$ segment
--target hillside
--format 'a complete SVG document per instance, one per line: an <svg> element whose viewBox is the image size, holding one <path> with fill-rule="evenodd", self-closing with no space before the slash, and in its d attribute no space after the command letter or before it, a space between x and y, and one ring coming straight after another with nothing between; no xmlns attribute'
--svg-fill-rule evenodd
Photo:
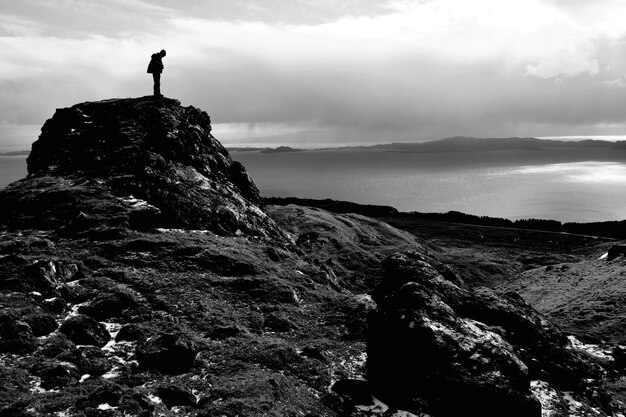
<svg viewBox="0 0 626 417"><path fill-rule="evenodd" d="M537 151L549 149L617 149L621 150L626 149L626 141L620 141L614 142L602 140L594 140L590 139L573 141L567 141L547 139L542 139L531 137L485 138L465 137L453 137L443 139L421 142L402 142L362 146L358 147L362 149L381 150L395 152L433 153L440 152L479 152L513 150Z"/></svg>
<svg viewBox="0 0 626 417"><path fill-rule="evenodd" d="M249 175L212 135L209 115L171 99L156 102L148 97L84 103L58 110L45 125L28 158L28 176L0 191L0 393L0 416L177 416L459 416L619 415L625 411L622 391L625 357L617 350L606 358L591 356L517 294L478 286L482 265L474 266L474 255L446 252L445 241L436 242L370 217L296 205L266 207Z"/></svg>

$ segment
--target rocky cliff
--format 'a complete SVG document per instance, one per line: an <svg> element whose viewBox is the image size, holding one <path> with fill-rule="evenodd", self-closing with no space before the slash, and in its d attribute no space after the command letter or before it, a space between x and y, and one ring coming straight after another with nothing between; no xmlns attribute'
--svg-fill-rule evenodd
<svg viewBox="0 0 626 417"><path fill-rule="evenodd" d="M83 231L93 225L104 227L128 226L134 229L151 228L181 228L210 230L223 235L242 234L277 237L280 233L261 209L262 203L258 190L240 163L232 161L226 150L211 134L210 118L206 113L192 107L182 107L177 100L165 99L157 103L150 97L134 99L120 99L78 104L70 108L59 109L46 123L27 160L29 177L6 189L0 204L2 216L9 227L35 227L45 229L63 228L72 232Z"/></svg>
<svg viewBox="0 0 626 417"><path fill-rule="evenodd" d="M462 416L618 415L624 408L618 397L604 387L610 377L615 387L622 379L625 355L599 359L585 354L558 329L516 295L467 286L461 273L439 261L440 248L381 222L363 216L294 205L264 207L255 184L212 135L209 115L192 107L182 107L177 101L142 98L85 103L57 111L45 125L28 158L28 177L0 190L0 379L0 416L175 416Z"/></svg>

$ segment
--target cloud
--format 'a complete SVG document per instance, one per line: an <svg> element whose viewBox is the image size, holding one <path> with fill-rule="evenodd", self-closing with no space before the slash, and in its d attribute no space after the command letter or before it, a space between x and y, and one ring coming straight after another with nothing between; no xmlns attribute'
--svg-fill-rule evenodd
<svg viewBox="0 0 626 417"><path fill-rule="evenodd" d="M82 101L150 94L151 80L144 71L150 53L166 48L163 93L207 110L230 138L289 135L290 140L358 140L431 139L452 135L478 135L485 136L576 134L591 131L615 133L626 124L621 108L621 81L626 73L626 30L619 27L617 15L626 9L616 1L606 0L602 5L576 1L529 0L476 0L469 2L450 0L394 1L353 0L337 5L329 0L316 2L272 0L266 3L239 0L185 2L173 9L169 0L92 2L25 0L0 13L0 47L4 52L0 67L0 123L42 123L56 108Z"/></svg>

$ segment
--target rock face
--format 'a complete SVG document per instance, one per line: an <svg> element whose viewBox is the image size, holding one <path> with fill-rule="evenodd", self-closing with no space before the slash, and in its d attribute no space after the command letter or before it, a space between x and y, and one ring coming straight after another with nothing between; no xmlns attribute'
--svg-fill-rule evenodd
<svg viewBox="0 0 626 417"><path fill-rule="evenodd" d="M563 389L576 390L584 380L598 375L569 346L567 339L561 332L547 323L516 294L498 295L487 288L469 289L444 267L414 251L393 254L383 262L383 281L373 296L379 307L370 314L367 348L368 354L367 368L374 395L399 407L416 412L427 412L437 416L479 415L486 416L541 416L541 406L530 390L530 380L543 380Z"/></svg>
<svg viewBox="0 0 626 417"><path fill-rule="evenodd" d="M193 107L182 107L177 100L167 99L157 102L147 97L134 99L115 99L97 102L89 102L57 110L53 117L44 124L40 137L33 145L27 161L29 177L7 188L0 197L0 216L9 227L19 228L26 225L43 229L63 228L71 233L94 229L129 227L135 229L162 227L167 228L207 229L222 235L241 234L278 236L280 232L263 212L258 190L240 163L232 161L226 150L211 134L210 118L206 113Z"/></svg>

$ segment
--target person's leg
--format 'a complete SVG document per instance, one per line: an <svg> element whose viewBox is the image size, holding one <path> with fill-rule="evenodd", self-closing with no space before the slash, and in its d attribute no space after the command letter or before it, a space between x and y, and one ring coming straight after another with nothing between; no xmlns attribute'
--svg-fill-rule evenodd
<svg viewBox="0 0 626 417"><path fill-rule="evenodd" d="M156 72L154 74L153 72L154 88L154 95L155 97L159 97L161 95L160 90L160 78L161 74Z"/></svg>

